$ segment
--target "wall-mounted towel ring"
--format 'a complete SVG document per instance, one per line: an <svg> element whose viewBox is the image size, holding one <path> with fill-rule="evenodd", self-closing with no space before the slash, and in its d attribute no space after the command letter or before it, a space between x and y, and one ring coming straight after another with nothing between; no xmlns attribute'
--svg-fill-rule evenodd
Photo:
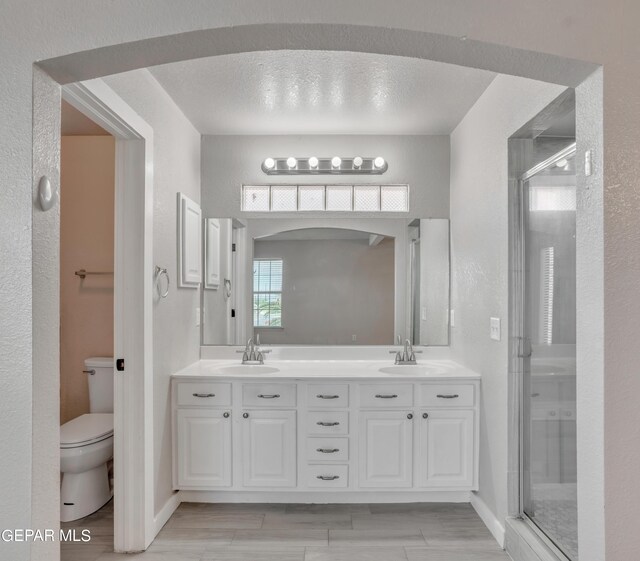
<svg viewBox="0 0 640 561"><path fill-rule="evenodd" d="M162 268L156 265L155 270L155 284L159 297L164 299L168 296L170 284L170 279L166 268ZM163 276L166 280L166 286L164 290L162 290L161 285L162 284L161 280Z"/></svg>
<svg viewBox="0 0 640 561"><path fill-rule="evenodd" d="M225 300L227 300L231 297L232 291L231 286L231 280L229 279L224 279L224 296Z"/></svg>

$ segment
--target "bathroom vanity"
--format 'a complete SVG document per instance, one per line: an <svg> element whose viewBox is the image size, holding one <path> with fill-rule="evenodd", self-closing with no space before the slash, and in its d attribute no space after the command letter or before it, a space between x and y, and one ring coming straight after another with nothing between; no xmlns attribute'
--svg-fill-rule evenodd
<svg viewBox="0 0 640 561"><path fill-rule="evenodd" d="M247 366L230 360L202 360L172 376L173 483L176 490L182 490L187 500L336 502L469 501L469 493L478 487L478 432L480 376L450 360L424 360L415 365L394 366L390 360L273 360L262 366Z"/></svg>

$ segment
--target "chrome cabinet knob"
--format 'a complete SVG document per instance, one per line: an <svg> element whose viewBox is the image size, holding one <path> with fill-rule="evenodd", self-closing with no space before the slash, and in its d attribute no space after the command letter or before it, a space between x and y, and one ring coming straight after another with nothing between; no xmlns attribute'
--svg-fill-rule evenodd
<svg viewBox="0 0 640 561"><path fill-rule="evenodd" d="M245 418L245 419L249 417L249 413L245 413L247 412L243 413L243 418Z"/></svg>
<svg viewBox="0 0 640 561"><path fill-rule="evenodd" d="M427 419L429 415L428 416L428 412L427 414L426 412L422 414L422 418L425 419Z"/></svg>
<svg viewBox="0 0 640 561"><path fill-rule="evenodd" d="M413 419L413 415L414 414L411 413L407 414L407 419L411 419L409 420Z"/></svg>
<svg viewBox="0 0 640 561"><path fill-rule="evenodd" d="M224 412L223 415L224 418L229 418L230 414L229 412Z"/></svg>

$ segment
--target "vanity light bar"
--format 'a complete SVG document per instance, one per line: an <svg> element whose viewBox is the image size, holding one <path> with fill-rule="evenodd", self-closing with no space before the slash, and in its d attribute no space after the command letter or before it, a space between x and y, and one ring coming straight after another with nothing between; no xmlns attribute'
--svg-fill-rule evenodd
<svg viewBox="0 0 640 561"><path fill-rule="evenodd" d="M380 156L367 158L358 156L347 158L336 156L325 158L320 158L313 156L305 158L290 157L277 158L267 157L262 164L262 171L268 175L300 175L345 174L380 175L386 172L388 168L388 164L384 158Z"/></svg>

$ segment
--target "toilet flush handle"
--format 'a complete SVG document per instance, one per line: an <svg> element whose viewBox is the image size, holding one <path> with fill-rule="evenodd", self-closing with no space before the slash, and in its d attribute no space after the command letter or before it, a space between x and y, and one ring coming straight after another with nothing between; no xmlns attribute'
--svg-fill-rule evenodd
<svg viewBox="0 0 640 561"><path fill-rule="evenodd" d="M83 373L86 373L91 375L95 375L95 369L91 369L89 370L83 370Z"/></svg>

